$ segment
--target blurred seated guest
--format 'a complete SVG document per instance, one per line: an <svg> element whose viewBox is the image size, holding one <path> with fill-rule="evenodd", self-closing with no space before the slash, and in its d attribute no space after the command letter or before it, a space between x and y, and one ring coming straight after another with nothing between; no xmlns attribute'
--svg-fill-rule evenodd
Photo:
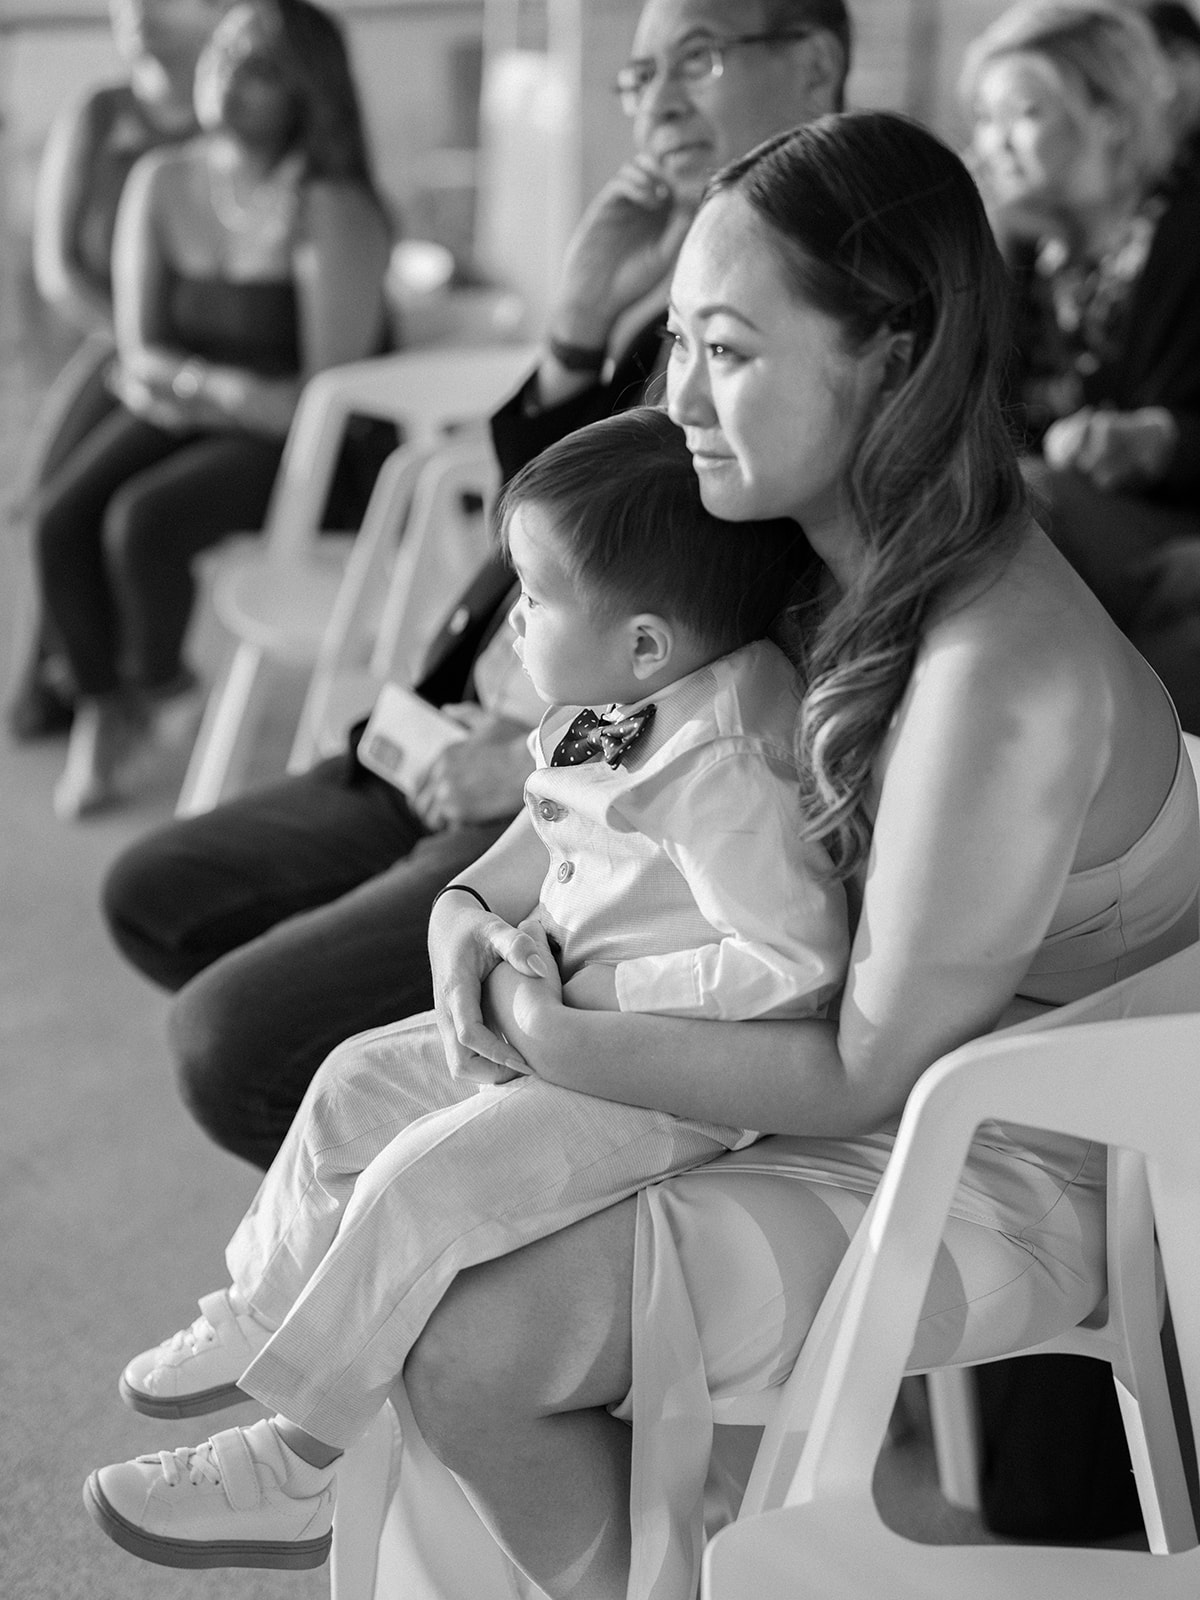
<svg viewBox="0 0 1200 1600"><path fill-rule="evenodd" d="M1181 0L1152 0L1144 9L1144 13L1167 60L1172 79L1170 115L1179 137L1193 137L1200 129L1200 22L1192 8Z"/></svg>
<svg viewBox="0 0 1200 1600"><path fill-rule="evenodd" d="M341 31L311 0L246 0L225 13L197 66L195 99L202 135L187 145L147 156L130 175L119 209L112 261L117 358L111 382L121 404L83 440L45 485L33 509L38 574L46 610L64 648L79 694L65 769L54 798L59 816L76 818L118 797L149 753L159 727L176 721L198 690L181 652L194 598L191 558L232 530L260 527L302 384L322 368L371 355L383 347L386 321L382 285L389 243L385 217L371 181L361 119Z"/></svg>
<svg viewBox="0 0 1200 1600"><path fill-rule="evenodd" d="M1200 730L1200 673L1163 648L1159 624L1142 614L1151 581L1148 559L1164 545L1200 533L1200 160L1171 122L1171 79L1148 23L1134 9L1094 0L1027 0L1004 13L969 48L962 84L974 121L972 156L994 223L1017 269L1020 288L1017 390L1030 449L1041 454L1031 473L1044 493L1051 536L1166 682L1186 727Z"/></svg>
<svg viewBox="0 0 1200 1600"><path fill-rule="evenodd" d="M102 84L66 106L53 123L42 157L34 213L33 265L36 286L45 303L85 338L56 381L36 424L24 499L47 479L81 440L117 403L106 380L113 353L112 326L111 248L118 202L129 172L139 157L162 145L178 143L196 134L193 83L197 58L227 0L109 0L114 44L127 73L123 82ZM18 660L18 676L9 708L9 727L17 738L31 738L69 728L73 698L62 659L49 647L42 620L30 618Z"/></svg>

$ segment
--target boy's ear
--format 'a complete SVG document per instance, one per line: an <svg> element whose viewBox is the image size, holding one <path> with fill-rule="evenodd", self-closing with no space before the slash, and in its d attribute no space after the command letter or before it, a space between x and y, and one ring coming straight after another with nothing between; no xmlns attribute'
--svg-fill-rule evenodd
<svg viewBox="0 0 1200 1600"><path fill-rule="evenodd" d="M644 679L661 670L670 660L674 646L674 634L670 624L660 616L653 614L641 614L631 619L632 667L635 676Z"/></svg>

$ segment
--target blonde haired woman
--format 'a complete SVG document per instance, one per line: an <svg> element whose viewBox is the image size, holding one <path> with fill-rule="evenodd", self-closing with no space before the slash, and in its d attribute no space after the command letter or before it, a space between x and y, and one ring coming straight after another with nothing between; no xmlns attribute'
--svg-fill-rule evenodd
<svg viewBox="0 0 1200 1600"><path fill-rule="evenodd" d="M1200 643L1163 625L1150 609L1153 559L1161 549L1200 534L1200 165L1195 144L1177 146L1170 113L1172 81L1149 26L1134 8L1090 0L1029 0L1004 13L969 49L961 88L973 119L972 160L999 236L1007 247L1021 286L1016 385L1031 449L1041 453L1036 481L1046 496L1049 533L1160 674L1176 701L1185 728L1200 729Z"/></svg>

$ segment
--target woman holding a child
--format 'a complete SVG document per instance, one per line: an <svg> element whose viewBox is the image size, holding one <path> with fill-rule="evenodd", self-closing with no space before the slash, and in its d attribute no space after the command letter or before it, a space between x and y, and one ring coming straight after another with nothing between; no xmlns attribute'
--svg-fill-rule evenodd
<svg viewBox="0 0 1200 1600"><path fill-rule="evenodd" d="M452 1072L470 1073L517 1050L536 1077L594 1096L767 1131L768 1137L456 1278L406 1361L403 1383L420 1431L508 1558L552 1600L685 1599L693 1592L712 1393L776 1384L786 1375L883 1169L908 1090L936 1057L991 1028L1102 987L1196 939L1199 845L1194 785L1172 707L1160 684L1032 520L996 393L1006 345L1004 272L974 185L956 157L912 123L886 113L828 118L765 144L716 178L684 245L672 289L667 403L690 448L705 507L733 523L787 515L802 525L817 560L786 621L802 677L796 827L825 850L850 897L854 937L838 1015L740 1023L565 1007L555 977L533 977L529 936L512 930L536 897L542 871L530 834L510 834L436 902L429 932L441 1030ZM990 1126L972 1147L914 1354L915 1365L1001 1352L1078 1322L1103 1294L1103 1151L1063 1138Z"/></svg>

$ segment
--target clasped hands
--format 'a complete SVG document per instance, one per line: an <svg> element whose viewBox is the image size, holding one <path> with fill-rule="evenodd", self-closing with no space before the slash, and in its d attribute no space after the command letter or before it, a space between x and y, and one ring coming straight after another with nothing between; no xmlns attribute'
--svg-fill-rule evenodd
<svg viewBox="0 0 1200 1600"><path fill-rule="evenodd" d="M153 350L141 350L121 356L110 381L117 398L136 416L170 431L226 427L239 422L246 407L249 386L245 375L233 368L179 359L170 353ZM185 386L180 383L181 376L191 379Z"/></svg>
<svg viewBox="0 0 1200 1600"><path fill-rule="evenodd" d="M1046 463L1056 469L1072 468L1088 478L1102 492L1151 483L1162 476L1175 445L1176 429L1170 413L1161 407L1146 407L1126 413L1103 407L1085 407L1049 426L1042 444Z"/></svg>
<svg viewBox="0 0 1200 1600"><path fill-rule="evenodd" d="M496 914L484 911L468 896L450 894L438 900L430 926L430 951L437 1025L451 1076L482 1084L502 1083L520 1075L544 1076L554 1056L555 1029L566 1008L617 1010L615 968L598 964L584 968L564 986L544 928L534 915L513 926Z"/></svg>

